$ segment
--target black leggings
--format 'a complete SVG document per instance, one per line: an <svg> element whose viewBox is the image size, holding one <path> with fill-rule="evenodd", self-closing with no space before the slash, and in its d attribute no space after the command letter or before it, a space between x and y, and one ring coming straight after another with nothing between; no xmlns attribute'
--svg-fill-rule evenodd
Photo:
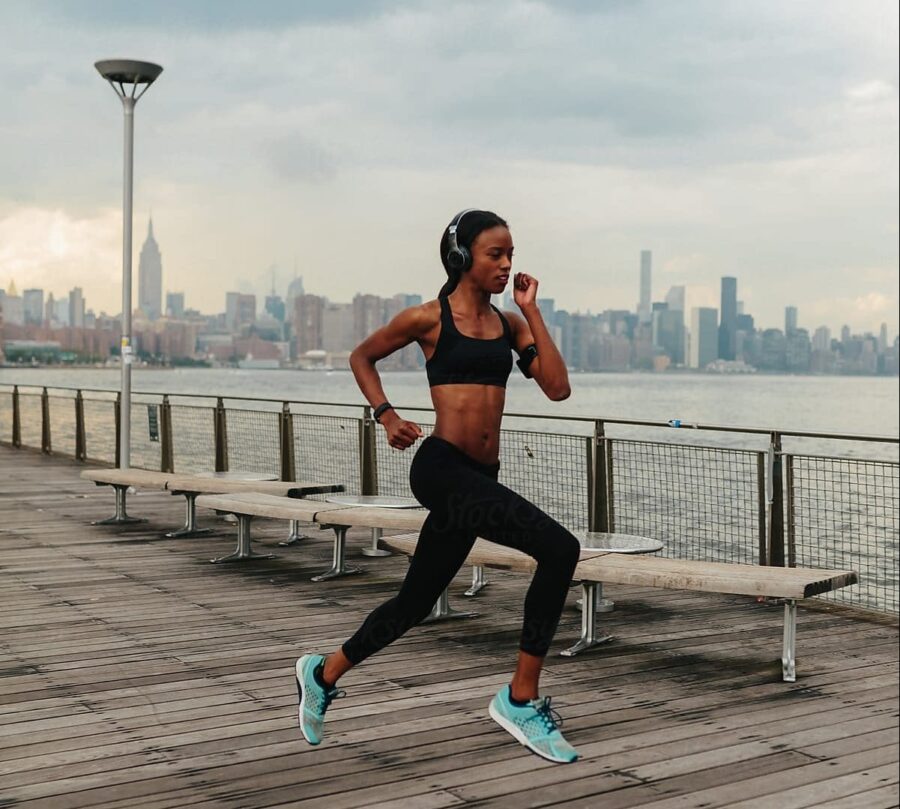
<svg viewBox="0 0 900 809"><path fill-rule="evenodd" d="M411 464L409 479L413 495L430 512L423 525L405 580L396 596L377 607L341 649L352 664L357 664L397 639L426 617L464 562L478 536L527 553L537 561L537 568L526 596L520 649L533 655L545 656L556 630L580 551L578 540L560 524L518 494L497 482L499 464L483 465L449 442L431 435L420 446Z"/></svg>

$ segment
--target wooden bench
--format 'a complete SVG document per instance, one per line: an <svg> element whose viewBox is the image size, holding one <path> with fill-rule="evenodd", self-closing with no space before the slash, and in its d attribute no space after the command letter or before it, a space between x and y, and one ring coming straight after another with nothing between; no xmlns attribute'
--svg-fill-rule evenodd
<svg viewBox="0 0 900 809"><path fill-rule="evenodd" d="M611 636L598 636L596 632L596 609L599 590L603 583L621 584L784 599L782 666L783 681L792 682L796 680L796 601L858 583L857 572L848 571L777 567L705 562L647 556L624 555L602 551L583 550L572 580L582 582L582 636L576 644L560 653L564 656L571 656L611 640ZM478 538L466 563L517 572L533 572L536 568L536 560L525 554ZM418 534L383 537L379 544L393 551L409 554L414 553Z"/></svg>
<svg viewBox="0 0 900 809"><path fill-rule="evenodd" d="M332 528L335 534L332 568L312 578L314 582L363 572L360 568L346 566L346 535L349 528L354 527L405 530L420 529L427 515L425 510L389 509L352 506L309 500L292 500L263 493L243 494L204 495L197 498L197 506L232 513L238 520L238 542L236 551L228 556L213 560L215 562L260 558L271 558L271 555L254 553L251 548L250 526L252 518L260 517L317 523L321 529Z"/></svg>
<svg viewBox="0 0 900 809"><path fill-rule="evenodd" d="M205 494L225 494L259 492L284 498L298 498L313 494L344 492L343 484L306 481L246 481L176 473L167 473L133 468L125 469L102 468L83 470L80 477L92 481L99 486L107 485L114 487L116 499L116 511L114 516L94 523L100 525L109 525L145 522L145 520L129 516L126 510L126 494L129 487L169 491L171 494L184 496L186 500L186 510L185 525L180 529L165 534L169 539L202 535L212 530L197 527L195 503L198 496Z"/></svg>

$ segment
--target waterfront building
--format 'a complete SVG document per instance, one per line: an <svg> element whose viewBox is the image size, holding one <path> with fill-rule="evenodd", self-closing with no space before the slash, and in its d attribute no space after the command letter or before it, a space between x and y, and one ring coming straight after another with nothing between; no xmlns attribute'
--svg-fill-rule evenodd
<svg viewBox="0 0 900 809"><path fill-rule="evenodd" d="M168 292L166 295L166 315L173 318L179 319L184 317L185 309L184 292Z"/></svg>
<svg viewBox="0 0 900 809"><path fill-rule="evenodd" d="M235 332L240 330L242 326L252 325L256 319L256 295L236 292L226 292L225 328L230 331Z"/></svg>
<svg viewBox="0 0 900 809"><path fill-rule="evenodd" d="M162 313L162 277L161 254L154 236L152 218L150 218L148 228L148 235L142 247L139 260L139 276L138 307L144 314L147 319L152 321L158 319Z"/></svg>
<svg viewBox="0 0 900 809"><path fill-rule="evenodd" d="M719 358L726 360L734 360L736 356L737 310L737 279L733 277L721 277L721 303L720 308L721 316L719 328Z"/></svg>
<svg viewBox="0 0 900 809"><path fill-rule="evenodd" d="M24 323L27 325L42 325L44 318L44 293L43 289L35 289L24 289L23 297Z"/></svg>
<svg viewBox="0 0 900 809"><path fill-rule="evenodd" d="M638 306L638 314L639 322L648 324L651 320L652 274L652 250L642 250L640 254L640 294Z"/></svg>
<svg viewBox="0 0 900 809"><path fill-rule="evenodd" d="M785 335L789 335L798 328L798 309L794 306L787 306L785 309Z"/></svg>
<svg viewBox="0 0 900 809"><path fill-rule="evenodd" d="M76 287L70 291L68 301L68 325L74 328L84 328L85 304L82 288Z"/></svg>
<svg viewBox="0 0 900 809"><path fill-rule="evenodd" d="M696 307L692 310L691 333L691 350L689 363L690 367L703 369L708 364L716 359L718 355L718 312L715 308L703 307Z"/></svg>

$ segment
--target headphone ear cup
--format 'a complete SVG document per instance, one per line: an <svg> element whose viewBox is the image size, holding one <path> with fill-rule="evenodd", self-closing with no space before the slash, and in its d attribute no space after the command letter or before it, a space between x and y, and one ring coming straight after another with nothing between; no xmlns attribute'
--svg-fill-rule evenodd
<svg viewBox="0 0 900 809"><path fill-rule="evenodd" d="M455 249L451 249L447 255L447 262L452 269L462 271L468 270L471 264L471 257L468 251L465 247L460 247Z"/></svg>

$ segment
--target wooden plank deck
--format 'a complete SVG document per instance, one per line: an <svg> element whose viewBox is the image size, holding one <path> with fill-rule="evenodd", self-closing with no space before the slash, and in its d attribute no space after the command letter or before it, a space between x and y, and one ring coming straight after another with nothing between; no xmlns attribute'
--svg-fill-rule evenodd
<svg viewBox="0 0 900 809"><path fill-rule="evenodd" d="M160 535L182 523L184 499L156 491L129 497L129 510L151 521L122 530L88 524L113 512L112 491L78 479L81 464L0 446L0 807L102 807L112 809L299 807L591 806L672 809L679 807L889 807L898 805L898 633L895 619L863 619L841 608L799 609L797 683L780 682L781 608L744 597L607 586L617 610L601 618L618 639L601 650L571 659L549 656L542 685L565 718L565 732L584 758L571 766L552 765L522 750L486 716L488 699L511 676L528 576L490 572L492 584L474 600L461 598L470 574L466 568L451 589L452 603L481 610L475 619L419 627L343 679L347 695L330 708L324 744L308 747L297 730L292 662L302 652L331 650L352 633L371 608L394 593L408 563L401 557L375 559L359 556L369 532L351 531L350 554L368 573L315 585L308 578L330 566L331 532L314 531L312 540L292 548L274 548L287 524L263 521L256 531L260 546L273 546L278 559L228 566L210 566L208 559L232 549L236 528L202 511L200 520L221 530L197 539L167 540ZM570 644L581 625L573 588L553 651Z"/></svg>

